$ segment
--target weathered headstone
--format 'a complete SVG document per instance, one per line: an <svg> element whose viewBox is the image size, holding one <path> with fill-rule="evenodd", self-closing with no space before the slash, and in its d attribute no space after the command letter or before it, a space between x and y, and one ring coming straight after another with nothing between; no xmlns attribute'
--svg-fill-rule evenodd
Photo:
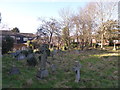
<svg viewBox="0 0 120 90"><path fill-rule="evenodd" d="M56 55L58 51L59 50L54 49L53 52L54 55Z"/></svg>
<svg viewBox="0 0 120 90"><path fill-rule="evenodd" d="M28 49L24 46L20 49L22 50L26 50Z"/></svg>
<svg viewBox="0 0 120 90"><path fill-rule="evenodd" d="M9 73L12 75L15 74L19 74L20 72L20 70L16 67L12 67Z"/></svg>
<svg viewBox="0 0 120 90"><path fill-rule="evenodd" d="M48 76L49 75L48 70L42 70L38 71L38 72L36 76L41 79L42 79Z"/></svg>
<svg viewBox="0 0 120 90"><path fill-rule="evenodd" d="M29 66L36 66L37 62L36 57L35 59L34 54L29 54L27 57L27 62Z"/></svg>
<svg viewBox="0 0 120 90"><path fill-rule="evenodd" d="M17 60L22 60L26 58L27 57L23 54L19 54L17 57Z"/></svg>
<svg viewBox="0 0 120 90"><path fill-rule="evenodd" d="M38 77L42 79L43 78L48 76L48 70L46 68L47 56L49 56L50 52L49 53L49 48L47 44L43 44L40 48L41 56L39 57L40 63L40 71L38 71L37 76Z"/></svg>
<svg viewBox="0 0 120 90"><path fill-rule="evenodd" d="M23 54L27 57L29 53L29 51L27 50L23 50L22 49L21 54Z"/></svg>
<svg viewBox="0 0 120 90"><path fill-rule="evenodd" d="M10 54L14 56L13 57L17 58L16 57L22 52L19 50L18 50L15 52Z"/></svg>
<svg viewBox="0 0 120 90"><path fill-rule="evenodd" d="M75 61L75 66L73 68L76 73L75 80L75 82L79 82L80 80L80 70L81 66L79 62L77 61Z"/></svg>
<svg viewBox="0 0 120 90"><path fill-rule="evenodd" d="M77 54L80 54L80 51L78 50L73 51Z"/></svg>
<svg viewBox="0 0 120 90"><path fill-rule="evenodd" d="M13 48L13 51L16 52L16 48Z"/></svg>
<svg viewBox="0 0 120 90"><path fill-rule="evenodd" d="M55 72L56 70L56 65L54 64L52 64L51 67L52 72Z"/></svg>

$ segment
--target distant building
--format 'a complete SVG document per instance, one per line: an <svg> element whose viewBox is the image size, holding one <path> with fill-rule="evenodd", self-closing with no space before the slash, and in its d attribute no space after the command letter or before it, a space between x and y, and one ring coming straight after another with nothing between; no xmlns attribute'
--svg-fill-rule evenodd
<svg viewBox="0 0 120 90"><path fill-rule="evenodd" d="M31 33L19 33L6 30L0 30L0 39L2 39L6 36L9 36L13 38L14 40L14 45L13 49L14 49L18 50L24 48L22 47L27 47L27 45L25 44L28 40L32 40L37 36L35 34Z"/></svg>
<svg viewBox="0 0 120 90"><path fill-rule="evenodd" d="M21 43L26 43L28 41L26 40L31 40L35 38L37 36L35 34L31 33L19 33L6 30L1 30L0 33L1 31L0 36L1 38L2 36L2 38L6 36L9 36L13 38L15 42L13 42L18 44Z"/></svg>

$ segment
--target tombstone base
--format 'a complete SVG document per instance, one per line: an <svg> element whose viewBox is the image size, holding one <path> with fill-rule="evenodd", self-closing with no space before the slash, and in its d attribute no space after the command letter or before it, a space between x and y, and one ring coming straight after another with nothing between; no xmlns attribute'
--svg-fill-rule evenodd
<svg viewBox="0 0 120 90"><path fill-rule="evenodd" d="M44 77L48 77L49 73L48 74L48 70L42 70L38 71L38 72L36 76L41 79L46 78Z"/></svg>
<svg viewBox="0 0 120 90"><path fill-rule="evenodd" d="M76 83L80 82L80 80L75 80Z"/></svg>

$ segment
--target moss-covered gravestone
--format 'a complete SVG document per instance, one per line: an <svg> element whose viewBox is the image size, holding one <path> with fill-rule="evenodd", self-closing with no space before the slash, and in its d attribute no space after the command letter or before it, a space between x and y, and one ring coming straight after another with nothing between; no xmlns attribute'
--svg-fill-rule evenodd
<svg viewBox="0 0 120 90"><path fill-rule="evenodd" d="M47 58L50 54L49 46L47 44L43 44L40 48L41 57L38 59L42 59L40 61L40 69L37 74L37 77L42 79L43 78L48 76L48 69L47 71L46 66Z"/></svg>

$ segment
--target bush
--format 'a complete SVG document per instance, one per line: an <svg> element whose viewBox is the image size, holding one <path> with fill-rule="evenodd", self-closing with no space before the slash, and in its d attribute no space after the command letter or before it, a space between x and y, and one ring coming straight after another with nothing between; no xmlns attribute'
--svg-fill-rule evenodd
<svg viewBox="0 0 120 90"><path fill-rule="evenodd" d="M13 48L14 40L13 38L9 36L5 36L2 40L2 54L4 54L11 50Z"/></svg>
<svg viewBox="0 0 120 90"><path fill-rule="evenodd" d="M73 42L69 45L71 45L71 48L75 48L80 44L77 42Z"/></svg>

